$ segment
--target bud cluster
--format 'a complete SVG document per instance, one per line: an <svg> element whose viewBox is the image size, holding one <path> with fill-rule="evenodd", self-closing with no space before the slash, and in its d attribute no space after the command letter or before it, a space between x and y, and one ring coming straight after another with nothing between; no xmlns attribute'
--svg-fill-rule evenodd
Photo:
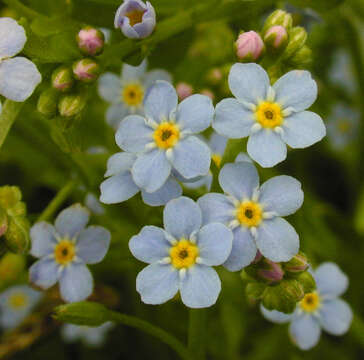
<svg viewBox="0 0 364 360"><path fill-rule="evenodd" d="M290 313L295 309L297 302L301 300L305 294L313 291L315 287L315 282L312 276L308 271L308 262L306 256L300 252L288 262L282 263L275 263L265 258L258 252L257 256L254 262L242 272L242 279L247 282L246 291L248 299L252 302L262 301L264 307L270 310L276 310L286 313Z"/></svg>

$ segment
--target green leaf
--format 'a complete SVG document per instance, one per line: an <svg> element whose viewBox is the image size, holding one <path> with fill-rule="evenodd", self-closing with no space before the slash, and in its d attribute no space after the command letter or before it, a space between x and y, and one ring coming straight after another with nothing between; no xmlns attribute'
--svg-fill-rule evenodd
<svg viewBox="0 0 364 360"><path fill-rule="evenodd" d="M78 23L66 16L62 15L63 16L49 17L39 17L33 21L31 25L31 29L36 35L43 36L47 36L54 35L62 33L66 31L72 31L76 34L77 30L81 27Z"/></svg>
<svg viewBox="0 0 364 360"><path fill-rule="evenodd" d="M5 140L12 125L16 119L24 103L22 103L14 102L10 100L6 100L2 109L2 111L0 117L0 149L3 144Z"/></svg>

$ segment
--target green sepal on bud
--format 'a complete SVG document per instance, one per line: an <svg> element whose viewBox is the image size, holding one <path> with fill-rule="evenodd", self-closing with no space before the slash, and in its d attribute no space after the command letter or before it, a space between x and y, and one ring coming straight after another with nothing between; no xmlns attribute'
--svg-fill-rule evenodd
<svg viewBox="0 0 364 360"><path fill-rule="evenodd" d="M91 302L83 301L59 306L55 308L54 318L60 321L77 325L95 326L99 326L106 322L110 320L109 314L109 310L103 305L95 302Z"/></svg>
<svg viewBox="0 0 364 360"><path fill-rule="evenodd" d="M43 115L47 117L52 117L56 115L59 96L59 91L54 88L50 88L42 92L38 100L37 106L37 110Z"/></svg>
<svg viewBox="0 0 364 360"><path fill-rule="evenodd" d="M66 95L62 96L58 104L58 109L61 116L66 117L72 117L77 115L82 111L86 104L86 96L83 94L68 94L70 95Z"/></svg>
<svg viewBox="0 0 364 360"><path fill-rule="evenodd" d="M309 66L312 61L312 50L307 46L305 45L295 53L289 60L292 66L299 67L303 68Z"/></svg>
<svg viewBox="0 0 364 360"><path fill-rule="evenodd" d="M8 211L15 207L21 200L22 196L21 192L19 188L15 186L9 186L8 185L0 187L0 205L4 210Z"/></svg>
<svg viewBox="0 0 364 360"><path fill-rule="evenodd" d="M52 81L52 87L57 90L61 92L66 92L70 90L73 86L74 84L74 80L72 70L69 66L62 66L53 71L51 83Z"/></svg>
<svg viewBox="0 0 364 360"><path fill-rule="evenodd" d="M304 46L307 39L307 34L306 30L302 27L293 27L289 33L289 41L282 55L283 59L288 59L292 57L294 55Z"/></svg>
<svg viewBox="0 0 364 360"><path fill-rule="evenodd" d="M300 273L306 271L308 268L308 262L307 258L304 253L300 252L298 254L293 257L290 261L283 263L282 262L283 269L287 272L297 274L295 273Z"/></svg>
<svg viewBox="0 0 364 360"><path fill-rule="evenodd" d="M0 289L4 288L10 283L15 282L23 272L25 268L25 257L21 255L11 253L7 253L0 261Z"/></svg>
<svg viewBox="0 0 364 360"><path fill-rule="evenodd" d="M15 253L24 253L28 250L30 242L29 234L30 228L29 222L26 217L20 216L13 217L8 217L8 227L7 231L5 235L5 241L6 245L9 249L11 251Z"/></svg>
<svg viewBox="0 0 364 360"><path fill-rule="evenodd" d="M291 29L293 21L291 14L287 13L286 11L280 10L276 10L270 15L268 17L265 22L263 27L262 32L265 36L266 31L270 28L274 26L282 26L288 31Z"/></svg>
<svg viewBox="0 0 364 360"><path fill-rule="evenodd" d="M315 291L316 287L316 283L314 278L309 271L305 271L301 273L295 278L299 283L300 283L303 288L305 294L308 293Z"/></svg>
<svg viewBox="0 0 364 360"><path fill-rule="evenodd" d="M94 60L90 58L86 58L79 60L74 63L72 68L73 72L75 78L80 81L86 83L90 83L96 81L99 76L101 72L101 69L99 64Z"/></svg>
<svg viewBox="0 0 364 360"><path fill-rule="evenodd" d="M0 207L0 237L4 235L7 231L8 227L8 219L6 211Z"/></svg>
<svg viewBox="0 0 364 360"><path fill-rule="evenodd" d="M248 301L253 304L262 299L263 294L266 288L266 286L264 283L256 282L251 282L247 284L245 291Z"/></svg>

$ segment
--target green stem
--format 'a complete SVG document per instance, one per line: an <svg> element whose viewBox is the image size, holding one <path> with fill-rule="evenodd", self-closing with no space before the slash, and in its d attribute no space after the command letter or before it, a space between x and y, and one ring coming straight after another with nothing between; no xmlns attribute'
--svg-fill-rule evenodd
<svg viewBox="0 0 364 360"><path fill-rule="evenodd" d="M112 311L109 311L110 320L119 323L138 329L155 337L171 347L183 360L191 360L191 357L187 349L179 340L162 329L151 324L145 321L135 317L127 315Z"/></svg>
<svg viewBox="0 0 364 360"><path fill-rule="evenodd" d="M14 102L10 100L6 100L2 108L2 111L0 117L0 149L3 144L12 126L20 112L24 104L25 103Z"/></svg>
<svg viewBox="0 0 364 360"><path fill-rule="evenodd" d="M190 309L189 316L188 346L189 352L191 353L193 360L205 360L205 343L206 331L207 309Z"/></svg>
<svg viewBox="0 0 364 360"><path fill-rule="evenodd" d="M70 180L64 187L59 190L59 191L53 199L41 214L37 220L38 221L36 222L49 220L62 204L70 194L73 190L76 185L76 183L74 180Z"/></svg>
<svg viewBox="0 0 364 360"><path fill-rule="evenodd" d="M21 3L20 1L16 0L3 0L3 4L4 3L17 12L19 15L24 16L30 18L34 18L40 15L40 14Z"/></svg>

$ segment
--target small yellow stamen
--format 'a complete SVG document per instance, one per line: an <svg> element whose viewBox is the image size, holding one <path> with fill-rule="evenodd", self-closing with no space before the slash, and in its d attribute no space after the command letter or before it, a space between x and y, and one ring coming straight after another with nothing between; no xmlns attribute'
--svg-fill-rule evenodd
<svg viewBox="0 0 364 360"><path fill-rule="evenodd" d="M142 103L144 95L144 90L142 86L138 83L133 83L126 85L123 89L122 94L122 98L123 102L127 104L129 106L140 106Z"/></svg>
<svg viewBox="0 0 364 360"><path fill-rule="evenodd" d="M74 258L76 253L75 244L68 239L62 239L56 246L54 250L54 256L57 263L61 265L66 265L70 263Z"/></svg>
<svg viewBox="0 0 364 360"><path fill-rule="evenodd" d="M29 301L28 297L25 293L21 292L16 292L11 295L8 300L9 304L9 306L15 310L19 310L19 309L24 307L27 306L27 305Z"/></svg>
<svg viewBox="0 0 364 360"><path fill-rule="evenodd" d="M236 213L236 217L240 224L249 227L253 227L257 226L261 223L262 219L263 212L261 207L260 204L252 201L245 201L241 203L237 206Z"/></svg>
<svg viewBox="0 0 364 360"><path fill-rule="evenodd" d="M140 23L142 22L143 14L144 14L146 10L134 10L125 14L129 19L130 25L133 26L138 23Z"/></svg>
<svg viewBox="0 0 364 360"><path fill-rule="evenodd" d="M221 166L222 159L221 155L217 154L213 154L212 157L212 159L215 164L218 168Z"/></svg>
<svg viewBox="0 0 364 360"><path fill-rule="evenodd" d="M179 242L170 249L170 254L172 265L177 269L188 268L196 263L196 259L199 253L199 249L196 245L185 239L181 239Z"/></svg>
<svg viewBox="0 0 364 360"><path fill-rule="evenodd" d="M257 107L255 114L256 120L262 127L267 128L273 128L281 125L283 121L283 117L282 110L280 105L276 103L266 102L261 102Z"/></svg>
<svg viewBox="0 0 364 360"><path fill-rule="evenodd" d="M180 137L180 132L178 126L175 124L167 122L162 122L157 128L154 132L153 137L156 144L159 148L166 149L170 148L176 145Z"/></svg>
<svg viewBox="0 0 364 360"><path fill-rule="evenodd" d="M303 299L299 302L299 306L302 307L300 308L306 312L315 312L321 305L321 301L319 296L316 291L305 295Z"/></svg>

